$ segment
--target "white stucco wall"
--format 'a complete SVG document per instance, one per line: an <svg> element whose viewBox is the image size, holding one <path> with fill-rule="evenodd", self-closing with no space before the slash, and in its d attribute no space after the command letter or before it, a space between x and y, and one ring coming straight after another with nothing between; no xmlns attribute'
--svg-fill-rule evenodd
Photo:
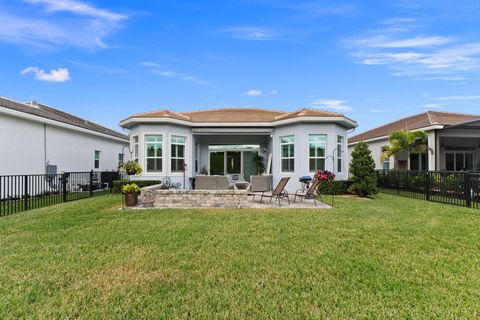
<svg viewBox="0 0 480 320"><path fill-rule="evenodd" d="M186 187L189 188L189 183L188 178L193 176L194 165L193 160L193 150L194 142L190 127L168 124L142 124L133 127L130 132L131 147L130 147L133 152L133 137L138 136L139 138L139 163L143 170L142 174L138 176L131 176L132 180L138 179L145 180L161 180L166 177L170 178L172 182L180 183L183 185L184 173L171 172L170 153L171 155L171 136L174 135L183 136L186 138L185 143L185 162L187 165L187 169L185 173ZM146 152L145 139L145 135L155 135L159 134L163 135L163 152L162 157L163 162L162 166L163 172L147 172L145 156Z"/></svg>
<svg viewBox="0 0 480 320"><path fill-rule="evenodd" d="M122 147L128 143L96 135L29 120L3 114L0 114L0 175L21 174L45 174L45 164L57 165L57 172L68 171L88 171L94 169L94 151L98 149L101 153L100 160L100 168L94 170L116 170L118 166L118 154L122 152ZM127 153L124 160L128 159Z"/></svg>
<svg viewBox="0 0 480 320"><path fill-rule="evenodd" d="M307 124L303 123L274 128L272 144L273 159L272 163L273 183L275 186L281 178L289 175L290 179L286 189L291 192L300 188L299 178L306 175L313 176L314 172L309 172L309 134L323 134L327 135L327 144L326 155L332 157L334 151L337 147L337 135L344 136L344 157L342 174L340 173L336 165L331 157L327 158L325 164L325 169L334 172L337 176L337 180L344 180L348 178L348 161L346 144L347 138L347 130L340 126L333 124ZM295 152L294 157L295 159L294 172L289 173L281 172L281 152L280 137L292 135L295 137ZM338 158L335 155L335 160Z"/></svg>

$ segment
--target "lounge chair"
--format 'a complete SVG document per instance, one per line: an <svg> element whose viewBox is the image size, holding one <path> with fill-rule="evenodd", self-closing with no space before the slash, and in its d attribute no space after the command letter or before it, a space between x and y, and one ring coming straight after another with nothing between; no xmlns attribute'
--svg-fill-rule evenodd
<svg viewBox="0 0 480 320"><path fill-rule="evenodd" d="M285 189L285 187L289 181L290 177L283 177L285 178L281 178L281 179L276 187L273 191L269 191L263 192L260 195L260 203L262 203L264 197L266 198L270 198L270 203L275 198L278 202L279 206L281 206L281 201L283 198L287 198L288 203L290 204L290 199L289 201L288 193Z"/></svg>
<svg viewBox="0 0 480 320"><path fill-rule="evenodd" d="M314 179L311 184L310 186L306 191L302 189L296 191L295 195L294 196L294 204L296 201L297 197L299 198L302 203L303 199L313 199L314 201L315 207L316 205L316 197L315 192L320 182L320 179ZM320 196L319 194L320 198L321 200L321 194Z"/></svg>

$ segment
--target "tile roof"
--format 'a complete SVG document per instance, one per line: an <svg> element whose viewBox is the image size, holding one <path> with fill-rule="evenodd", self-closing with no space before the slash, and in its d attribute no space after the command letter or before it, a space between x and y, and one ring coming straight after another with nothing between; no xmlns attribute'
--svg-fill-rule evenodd
<svg viewBox="0 0 480 320"><path fill-rule="evenodd" d="M56 121L100 133L123 139L128 139L128 136L97 124L62 111L42 104L34 103L22 103L5 98L0 97L0 107L12 110L17 111L47 119Z"/></svg>
<svg viewBox="0 0 480 320"><path fill-rule="evenodd" d="M475 115L456 113L449 112L427 111L427 112L407 117L367 131L354 136L348 139L349 143L357 142L370 139L386 136L395 131L407 130L413 130L427 127L435 125L442 125L446 126L458 124L470 120L480 119L480 115Z"/></svg>
<svg viewBox="0 0 480 320"><path fill-rule="evenodd" d="M287 112L272 110L252 108L225 108L221 109L213 109L179 113L168 110L160 110L151 112L135 114L128 118L169 118L193 122L224 123L247 122L270 122L299 117L343 117L343 115L338 113L317 110L305 108L292 112Z"/></svg>

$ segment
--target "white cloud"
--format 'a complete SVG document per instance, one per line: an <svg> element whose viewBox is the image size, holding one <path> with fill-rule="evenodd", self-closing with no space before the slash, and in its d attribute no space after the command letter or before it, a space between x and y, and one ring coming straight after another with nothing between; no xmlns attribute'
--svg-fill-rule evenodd
<svg viewBox="0 0 480 320"><path fill-rule="evenodd" d="M428 104L424 104L423 107L429 109L437 109L442 108L447 105L445 104L434 103L430 103Z"/></svg>
<svg viewBox="0 0 480 320"><path fill-rule="evenodd" d="M148 68L151 74L180 80L196 84L202 86L211 86L209 82L192 75L185 73L175 71L165 68L163 65L153 62L146 61L148 62L141 62L140 64L145 67Z"/></svg>
<svg viewBox="0 0 480 320"><path fill-rule="evenodd" d="M37 67L33 67L28 67L21 71L22 76L23 75L30 74L30 73L34 74L34 78L41 81L54 82L65 82L69 80L70 80L69 72L68 69L64 68L53 69L49 72L45 72L44 70Z"/></svg>
<svg viewBox="0 0 480 320"><path fill-rule="evenodd" d="M272 90L270 93L270 95L276 95L278 93L277 90Z"/></svg>
<svg viewBox="0 0 480 320"><path fill-rule="evenodd" d="M259 96L263 94L264 93L260 90L256 89L250 89L252 90L248 90L245 94L245 95L254 97L255 96Z"/></svg>
<svg viewBox="0 0 480 320"><path fill-rule="evenodd" d="M364 39L357 40L357 43L363 46L367 46L377 48L409 48L428 47L444 45L450 43L454 41L454 39L447 37L439 36L435 36L425 37L419 36L411 38L395 39L391 39L385 36L376 36L376 37Z"/></svg>
<svg viewBox="0 0 480 320"><path fill-rule="evenodd" d="M24 0L34 7L31 15L24 15L15 10L11 12L7 9L3 9L0 13L0 20L2 24L0 28L0 41L6 42L41 50L74 47L90 49L107 48L104 40L107 36L118 29L122 20L128 16L97 8L80 1L68 0ZM69 13L68 17L62 14L56 14L63 12ZM35 7L40 7L46 10L39 10Z"/></svg>
<svg viewBox="0 0 480 320"><path fill-rule="evenodd" d="M106 10L97 8L90 5L86 3L80 1L70 0L23 0L33 4L37 4L44 5L47 11L52 12L70 12L75 14L104 19L114 21L125 19L126 17L125 15L116 13Z"/></svg>
<svg viewBox="0 0 480 320"><path fill-rule="evenodd" d="M318 99L310 102L310 104L319 109L330 109L340 111L351 111L355 110L351 107L344 104L348 101L343 100L327 99Z"/></svg>
<svg viewBox="0 0 480 320"><path fill-rule="evenodd" d="M257 27L233 27L225 29L225 30L232 38L236 38L246 40L260 41L273 40L277 35L274 31L265 28Z"/></svg>
<svg viewBox="0 0 480 320"><path fill-rule="evenodd" d="M439 101L456 100L460 100L458 101L467 100L478 100L480 99L480 95L470 95L468 96L455 96L441 97L435 98L433 99Z"/></svg>
<svg viewBox="0 0 480 320"><path fill-rule="evenodd" d="M432 35L428 36L415 34L414 26L405 29L401 26L414 23L408 18L400 18L381 23L388 28L367 32L371 35L355 39L347 39L343 41L345 46L353 50L352 56L356 58L357 62L366 65L384 65L390 70L392 75L399 76L406 76L421 80L431 80L460 81L468 79L467 74L480 70L480 42L465 42L454 36Z"/></svg>

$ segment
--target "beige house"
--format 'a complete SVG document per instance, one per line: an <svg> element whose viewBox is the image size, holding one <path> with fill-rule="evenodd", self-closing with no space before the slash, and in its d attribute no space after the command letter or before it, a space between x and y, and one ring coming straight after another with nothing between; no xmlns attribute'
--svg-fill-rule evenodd
<svg viewBox="0 0 480 320"><path fill-rule="evenodd" d="M480 171L480 115L473 115L448 112L429 111L423 113L404 118L353 136L348 139L349 155L357 143L361 141L367 142L374 158L377 169L394 169L395 164L393 157L381 163L381 157L384 147L389 144L389 134L395 131L406 130L410 131L423 130L428 134L428 144L433 152L422 154L410 154L410 170L436 170L459 171L465 170ZM406 165L408 156L404 154L399 156L398 160Z"/></svg>

